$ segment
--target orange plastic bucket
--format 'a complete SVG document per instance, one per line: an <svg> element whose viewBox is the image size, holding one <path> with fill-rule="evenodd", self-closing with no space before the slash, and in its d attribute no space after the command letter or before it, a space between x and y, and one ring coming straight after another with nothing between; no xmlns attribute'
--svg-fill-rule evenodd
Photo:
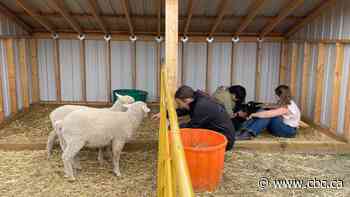
<svg viewBox="0 0 350 197"><path fill-rule="evenodd" d="M189 170L191 178L193 189L198 192L201 191L214 191L218 185L221 179L224 165L224 159L225 149L227 142L226 137L219 133L212 131L204 129L193 129L185 128L181 130L181 137Z"/></svg>

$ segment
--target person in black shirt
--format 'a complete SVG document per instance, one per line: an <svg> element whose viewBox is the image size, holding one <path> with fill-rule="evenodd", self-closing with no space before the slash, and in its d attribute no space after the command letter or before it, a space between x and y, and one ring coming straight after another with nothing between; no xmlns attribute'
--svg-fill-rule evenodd
<svg viewBox="0 0 350 197"><path fill-rule="evenodd" d="M195 91L189 86L182 86L175 92L175 99L178 105L177 114L179 116L189 115L191 119L190 121L186 123L180 124L180 128L199 128L208 129L223 134L227 139L228 143L225 150L232 150L235 140L235 130L230 118L225 109L223 105L220 104L214 99L205 93L199 90ZM159 117L159 114L152 117L155 118Z"/></svg>

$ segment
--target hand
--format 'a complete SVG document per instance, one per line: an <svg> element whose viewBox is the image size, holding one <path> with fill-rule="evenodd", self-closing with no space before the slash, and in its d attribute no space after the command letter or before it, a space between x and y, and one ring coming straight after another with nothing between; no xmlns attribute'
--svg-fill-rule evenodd
<svg viewBox="0 0 350 197"><path fill-rule="evenodd" d="M237 114L239 117L246 118L248 117L248 113L247 112L239 111Z"/></svg>
<svg viewBox="0 0 350 197"><path fill-rule="evenodd" d="M253 113L246 119L248 120L253 119L251 118L257 117L255 113Z"/></svg>
<svg viewBox="0 0 350 197"><path fill-rule="evenodd" d="M157 113L157 114L152 115L151 119L154 120L159 120L161 115L159 114L161 113Z"/></svg>

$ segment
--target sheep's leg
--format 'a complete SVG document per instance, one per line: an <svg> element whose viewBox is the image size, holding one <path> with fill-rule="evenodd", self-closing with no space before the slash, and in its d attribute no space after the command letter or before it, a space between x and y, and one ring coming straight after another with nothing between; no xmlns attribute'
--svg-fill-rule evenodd
<svg viewBox="0 0 350 197"><path fill-rule="evenodd" d="M112 144L113 161L113 165L114 167L113 171L116 176L121 176L120 169L119 170L119 165L120 155L124 146L125 142L123 141L114 140Z"/></svg>
<svg viewBox="0 0 350 197"><path fill-rule="evenodd" d="M103 147L102 147L98 149L98 160L101 166L102 164L103 166L104 161L105 163L103 151Z"/></svg>
<svg viewBox="0 0 350 197"><path fill-rule="evenodd" d="M66 147L62 156L62 158L64 165L65 177L72 178L70 179L75 180L74 174L73 170L74 158L84 145L84 142L76 141L75 142L71 142L67 144L67 147Z"/></svg>
<svg viewBox="0 0 350 197"><path fill-rule="evenodd" d="M73 160L73 168L76 169L81 170L82 168L80 164L80 160L78 156L79 155L76 155Z"/></svg>
<svg viewBox="0 0 350 197"><path fill-rule="evenodd" d="M47 150L48 158L52 157L51 156L53 147L57 137L56 131L54 130L53 130L49 133L47 145Z"/></svg>

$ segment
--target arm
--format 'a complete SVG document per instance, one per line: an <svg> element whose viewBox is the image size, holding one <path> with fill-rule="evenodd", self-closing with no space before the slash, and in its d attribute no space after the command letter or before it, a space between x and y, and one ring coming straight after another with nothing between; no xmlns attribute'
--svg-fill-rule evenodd
<svg viewBox="0 0 350 197"><path fill-rule="evenodd" d="M194 113L193 111L193 115L191 119L188 123L181 124L180 127L183 128L200 128L204 126L207 122L209 119L209 113L206 108L207 108L206 106L202 105L196 107Z"/></svg>
<svg viewBox="0 0 350 197"><path fill-rule="evenodd" d="M251 114L251 117L264 118L270 118L279 116L284 115L288 113L288 108L282 107L274 109L271 110L263 111Z"/></svg>
<svg viewBox="0 0 350 197"><path fill-rule="evenodd" d="M189 111L185 109L176 109L177 116L180 116L178 117L183 116L190 114L189 113Z"/></svg>

